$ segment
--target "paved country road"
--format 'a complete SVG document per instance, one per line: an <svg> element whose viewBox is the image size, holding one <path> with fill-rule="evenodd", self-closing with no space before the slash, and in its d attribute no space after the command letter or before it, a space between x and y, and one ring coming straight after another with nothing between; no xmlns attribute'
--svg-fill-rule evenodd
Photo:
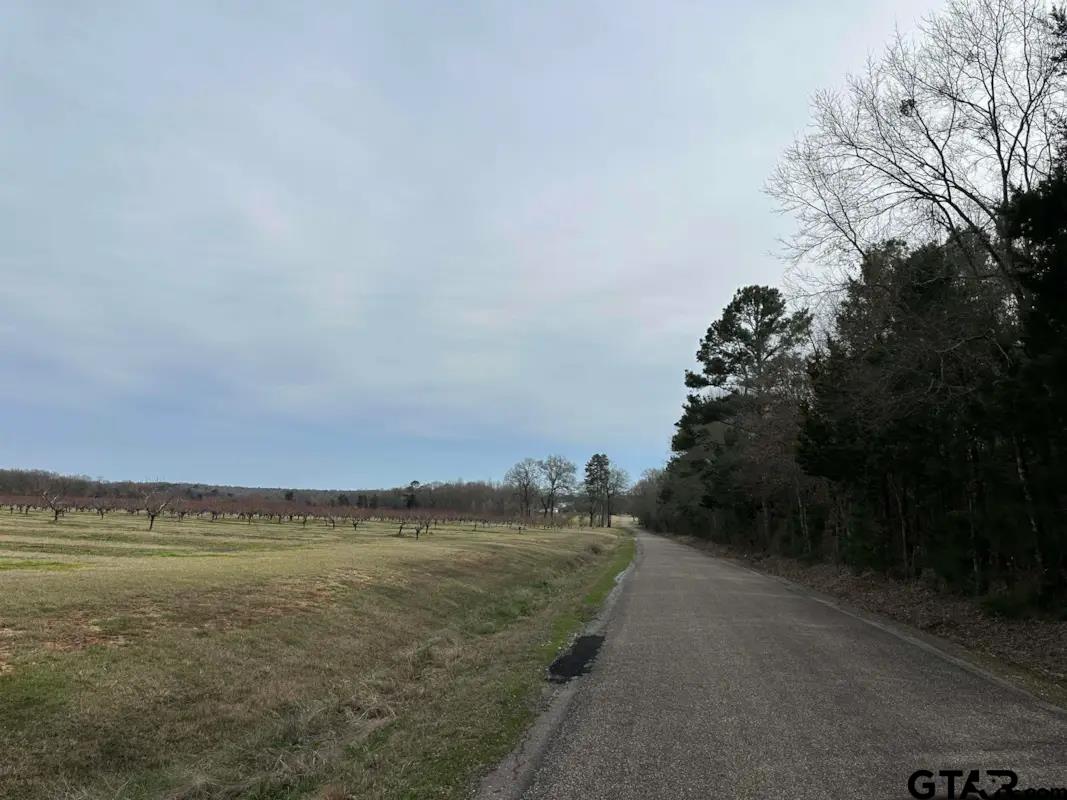
<svg viewBox="0 0 1067 800"><path fill-rule="evenodd" d="M907 777L917 769L1014 769L1022 785L1067 787L1067 714L962 665L887 625L881 626L831 606L792 584L756 573L663 538L640 533L638 558L606 625L604 645L589 674L574 681L574 693L540 757L540 766L522 797L528 800L660 798L790 798L908 798Z"/></svg>

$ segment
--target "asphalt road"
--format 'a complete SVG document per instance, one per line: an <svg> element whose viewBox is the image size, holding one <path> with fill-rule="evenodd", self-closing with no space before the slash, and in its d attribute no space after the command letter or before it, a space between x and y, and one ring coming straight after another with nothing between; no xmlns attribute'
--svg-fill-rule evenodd
<svg viewBox="0 0 1067 800"><path fill-rule="evenodd" d="M590 674L575 680L573 695L540 756L540 766L522 797L531 800L565 799L744 798L805 800L811 798L908 798L907 777L917 769L1014 769L1022 785L1067 787L1067 715L897 632L831 606L799 588L658 537L639 534L639 556L606 625L605 642Z"/></svg>

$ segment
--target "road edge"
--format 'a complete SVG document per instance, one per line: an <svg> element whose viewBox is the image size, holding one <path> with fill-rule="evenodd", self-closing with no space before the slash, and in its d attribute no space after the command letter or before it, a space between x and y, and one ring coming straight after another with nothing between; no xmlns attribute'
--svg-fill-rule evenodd
<svg viewBox="0 0 1067 800"><path fill-rule="evenodd" d="M540 710L514 749L482 778L471 795L472 800L517 800L528 789L541 765L553 735L562 723L582 682L582 678L578 677L563 684L545 684L540 701ZM637 534L644 529L627 527L634 539L634 555L627 566L615 576L613 585L592 620L575 632L574 637L600 634L607 626L627 579L643 558L643 548Z"/></svg>

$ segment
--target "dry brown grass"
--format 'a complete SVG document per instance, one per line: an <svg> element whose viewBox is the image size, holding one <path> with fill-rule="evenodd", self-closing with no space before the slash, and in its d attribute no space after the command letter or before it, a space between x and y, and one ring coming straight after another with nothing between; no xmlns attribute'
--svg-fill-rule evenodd
<svg viewBox="0 0 1067 800"><path fill-rule="evenodd" d="M54 526L42 515L0 521L0 630L0 798L220 798L461 797L473 771L503 754L528 720L542 665L586 610L581 598L601 578L620 539L610 532L442 528L418 540L394 537L392 526L361 525L360 531L245 522L169 521L148 534L141 519L71 514ZM10 546L33 539L33 557ZM63 569L35 568L42 558Z"/></svg>

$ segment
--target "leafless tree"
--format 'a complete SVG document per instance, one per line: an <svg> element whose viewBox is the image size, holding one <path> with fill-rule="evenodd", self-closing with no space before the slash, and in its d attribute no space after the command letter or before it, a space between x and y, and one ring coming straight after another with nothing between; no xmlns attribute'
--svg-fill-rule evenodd
<svg viewBox="0 0 1067 800"><path fill-rule="evenodd" d="M766 190L797 218L798 232L787 245L794 262L856 263L872 246L891 238L959 238L965 233L978 237L986 257L973 267L978 278L985 270L1006 280L1013 291L1018 291L1000 210L1015 187L1030 188L1049 172L1058 114L1064 109L1065 83L1050 15L1041 0L952 0L941 14L926 19L915 42L898 33L881 58L870 60L862 74L849 76L845 92L823 92L814 97L812 129L792 144L769 182Z"/></svg>
<svg viewBox="0 0 1067 800"><path fill-rule="evenodd" d="M540 466L538 462L531 458L527 458L511 467L504 477L504 483L513 489L520 505L520 514L524 517L530 516L533 501L539 491Z"/></svg>
<svg viewBox="0 0 1067 800"><path fill-rule="evenodd" d="M103 519L105 515L112 507L111 501L105 498L99 497L93 497L90 503L90 506L95 513L102 519Z"/></svg>
<svg viewBox="0 0 1067 800"><path fill-rule="evenodd" d="M577 465L560 455L551 455L546 458L537 462L540 477L541 499L544 515L551 519L553 518L559 496L573 490L576 482Z"/></svg>
<svg viewBox="0 0 1067 800"><path fill-rule="evenodd" d="M67 501L64 493L62 489L55 486L51 486L42 492L42 504L53 512L53 522L58 522L59 516L65 512L67 507Z"/></svg>
<svg viewBox="0 0 1067 800"><path fill-rule="evenodd" d="M175 497L171 503L171 508L173 515L177 516L179 522L182 522L189 511L189 505L182 497Z"/></svg>
<svg viewBox="0 0 1067 800"><path fill-rule="evenodd" d="M630 484L629 474L622 468L610 467L604 489L603 522L607 527L611 527L611 517L613 500L619 495L626 492Z"/></svg>
<svg viewBox="0 0 1067 800"><path fill-rule="evenodd" d="M149 519L149 532L153 529L155 520L170 504L173 499L169 492L163 491L151 491L144 494L143 499L143 507Z"/></svg>

